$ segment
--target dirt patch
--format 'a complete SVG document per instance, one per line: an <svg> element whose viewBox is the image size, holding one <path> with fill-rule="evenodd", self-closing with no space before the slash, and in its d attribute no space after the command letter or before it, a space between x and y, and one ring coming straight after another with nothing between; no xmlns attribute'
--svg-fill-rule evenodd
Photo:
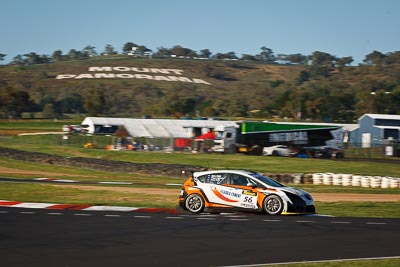
<svg viewBox="0 0 400 267"><path fill-rule="evenodd" d="M400 194L362 194L340 193L313 193L312 195L315 201L322 202L400 202ZM137 193L151 195L155 195L174 196L178 197L181 188L173 189L149 188L140 188L118 187L94 186L65 185L52 185L58 187L64 187L82 190L103 190L115 192L132 193Z"/></svg>

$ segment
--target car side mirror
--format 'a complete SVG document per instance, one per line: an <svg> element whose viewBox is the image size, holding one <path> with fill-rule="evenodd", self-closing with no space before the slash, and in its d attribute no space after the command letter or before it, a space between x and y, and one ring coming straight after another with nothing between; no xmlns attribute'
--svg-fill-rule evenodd
<svg viewBox="0 0 400 267"><path fill-rule="evenodd" d="M256 185L252 183L247 183L247 185L246 186L254 188L256 187Z"/></svg>

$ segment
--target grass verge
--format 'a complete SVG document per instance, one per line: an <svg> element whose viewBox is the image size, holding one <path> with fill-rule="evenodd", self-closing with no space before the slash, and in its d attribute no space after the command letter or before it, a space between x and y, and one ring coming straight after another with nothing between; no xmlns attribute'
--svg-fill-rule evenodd
<svg viewBox="0 0 400 267"><path fill-rule="evenodd" d="M60 185L21 183L12 183L6 182L1 184L0 191L0 199L27 202L40 202L78 204L127 206L136 207L155 207L176 208L180 187L172 187L161 189L156 189L147 187L141 188L130 186L113 186L65 185ZM398 202L316 202L316 209L319 214L330 215L340 217L370 217L393 218L400 218L400 211Z"/></svg>

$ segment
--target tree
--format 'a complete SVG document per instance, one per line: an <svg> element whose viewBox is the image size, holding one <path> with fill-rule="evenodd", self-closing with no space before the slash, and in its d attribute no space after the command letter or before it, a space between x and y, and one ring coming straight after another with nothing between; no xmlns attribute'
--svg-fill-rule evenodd
<svg viewBox="0 0 400 267"><path fill-rule="evenodd" d="M225 54L221 53L218 53L213 56L213 58L218 59L238 59L238 58L235 53L236 52L230 51L232 52L223 53Z"/></svg>
<svg viewBox="0 0 400 267"><path fill-rule="evenodd" d="M60 103L61 105L62 113L75 113L79 114L79 113L83 112L84 108L83 107L83 100L81 95L76 93L72 93L74 94L68 94L65 98L61 99Z"/></svg>
<svg viewBox="0 0 400 267"><path fill-rule="evenodd" d="M5 60L3 59L8 55L0 53L0 61L1 61Z"/></svg>
<svg viewBox="0 0 400 267"><path fill-rule="evenodd" d="M167 48L163 47L159 47L159 49L158 47L156 53L154 53L154 56L159 57L168 57L172 55L171 51Z"/></svg>
<svg viewBox="0 0 400 267"><path fill-rule="evenodd" d="M107 44L103 53L105 55L111 55L118 54L115 50L113 46L109 44Z"/></svg>
<svg viewBox="0 0 400 267"><path fill-rule="evenodd" d="M46 95L43 95L40 101L40 106L43 112L46 108L46 106L48 106L47 109L48 114L52 113L50 117L53 117L62 116L63 112L62 108L62 104L61 101L57 101L54 96L48 94L44 94ZM49 112L50 108L48 107L51 107L51 112Z"/></svg>
<svg viewBox="0 0 400 267"><path fill-rule="evenodd" d="M335 57L331 55L328 53L319 51L315 51L310 57L312 61L310 73L315 76L319 76L328 77L334 65Z"/></svg>
<svg viewBox="0 0 400 267"><path fill-rule="evenodd" d="M396 52L391 52L387 53L385 59L384 58L384 63L388 65L393 64L400 64L400 51L394 51Z"/></svg>
<svg viewBox="0 0 400 267"><path fill-rule="evenodd" d="M291 54L286 56L286 60L294 64L305 65L308 63L308 57L304 55L300 54Z"/></svg>
<svg viewBox="0 0 400 267"><path fill-rule="evenodd" d="M373 52L367 55L363 61L365 63L368 65L381 66L383 63L386 56L382 53L378 51L374 50Z"/></svg>
<svg viewBox="0 0 400 267"><path fill-rule="evenodd" d="M336 60L336 64L339 69L341 69L345 67L345 66L350 64L354 61L352 57L350 56L351 57L347 57L337 58Z"/></svg>
<svg viewBox="0 0 400 267"><path fill-rule="evenodd" d="M200 50L200 52L199 57L202 58L210 58L211 54L212 54L209 49L204 49Z"/></svg>
<svg viewBox="0 0 400 267"><path fill-rule="evenodd" d="M22 55L18 55L16 56L15 56L11 62L11 64L21 66L25 65L25 60L24 60Z"/></svg>
<svg viewBox="0 0 400 267"><path fill-rule="evenodd" d="M139 50L142 54L143 56L146 52L150 52L153 51L145 46L141 45L139 46L138 47L138 52Z"/></svg>
<svg viewBox="0 0 400 267"><path fill-rule="evenodd" d="M138 47L138 45L132 42L128 42L126 43L125 43L122 49L123 53L127 54L127 53L131 52L133 47Z"/></svg>
<svg viewBox="0 0 400 267"><path fill-rule="evenodd" d="M30 96L27 92L15 89L11 87L7 87L0 90L0 106L6 118L20 118L23 111L27 110L27 109L31 104Z"/></svg>
<svg viewBox="0 0 400 267"><path fill-rule="evenodd" d="M94 46L91 46L89 45L85 47L82 52L84 57L86 58L90 57L97 56L97 53Z"/></svg>
<svg viewBox="0 0 400 267"><path fill-rule="evenodd" d="M328 53L319 51L315 51L311 56L312 64L313 66L322 67L331 67L333 66L333 62L335 59L335 57Z"/></svg>
<svg viewBox="0 0 400 267"><path fill-rule="evenodd" d="M51 103L47 103L44 107L42 113L43 118L53 118L57 117L56 112L54 106L55 105Z"/></svg>
<svg viewBox="0 0 400 267"><path fill-rule="evenodd" d="M175 55L179 57L192 57L197 56L197 53L194 51L188 48L185 48L179 45L177 45L170 49L171 54Z"/></svg>
<svg viewBox="0 0 400 267"><path fill-rule="evenodd" d="M63 55L61 50L57 50L53 52L52 57L55 62L57 62L62 61L64 56Z"/></svg>
<svg viewBox="0 0 400 267"><path fill-rule="evenodd" d="M248 54L242 54L241 60L248 61L257 61L257 58L255 56Z"/></svg>
<svg viewBox="0 0 400 267"><path fill-rule="evenodd" d="M104 94L102 91L94 89L89 89L84 92L83 99L83 104L85 109L89 114L91 116L96 116L102 112L104 111L104 107L105 103L106 103Z"/></svg>
<svg viewBox="0 0 400 267"><path fill-rule="evenodd" d="M82 59L83 56L81 51L79 51L75 49L71 49L68 54L68 58L71 59Z"/></svg>
<svg viewBox="0 0 400 267"><path fill-rule="evenodd" d="M26 59L25 61L28 65L37 64L43 63L42 62L42 60L40 56L34 52L32 52L28 54L23 55L27 58Z"/></svg>
<svg viewBox="0 0 400 267"><path fill-rule="evenodd" d="M193 114L196 108L196 99L193 97L186 95L178 93L173 93L169 95L168 95L162 99L160 104L163 115L173 115L177 117L188 114L192 113Z"/></svg>
<svg viewBox="0 0 400 267"><path fill-rule="evenodd" d="M297 84L300 85L309 80L310 78L310 73L308 71L304 70L302 70L299 75L297 79L296 80Z"/></svg>
<svg viewBox="0 0 400 267"><path fill-rule="evenodd" d="M267 63L273 63L275 61L275 57L273 52L271 48L268 48L264 46L260 48L262 51L258 56L262 62Z"/></svg>

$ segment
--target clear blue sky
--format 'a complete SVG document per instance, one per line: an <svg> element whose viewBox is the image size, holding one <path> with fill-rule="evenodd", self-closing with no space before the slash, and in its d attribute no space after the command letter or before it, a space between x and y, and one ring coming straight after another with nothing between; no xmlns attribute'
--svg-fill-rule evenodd
<svg viewBox="0 0 400 267"><path fill-rule="evenodd" d="M82 50L87 45L95 46L98 53L103 52L106 45L110 44L120 53L125 43L132 42L143 45L155 51L160 47L172 48L176 44L197 51L208 48L213 54L234 51L239 58L242 54L258 54L262 45L271 48L275 54L288 54L301 53L308 56L315 51L323 51L339 57L352 56L356 63L362 62L365 56L375 50L385 53L400 50L400 0L394 0L67 0L0 0L0 53L7 54L4 63L9 62L14 56L31 52L50 55L56 50L61 50L66 55L70 49Z"/></svg>

